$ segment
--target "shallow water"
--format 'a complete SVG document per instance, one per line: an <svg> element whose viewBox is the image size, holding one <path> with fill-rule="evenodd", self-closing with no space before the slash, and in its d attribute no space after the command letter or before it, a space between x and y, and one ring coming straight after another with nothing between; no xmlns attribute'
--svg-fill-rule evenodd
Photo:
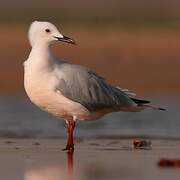
<svg viewBox="0 0 180 180"><path fill-rule="evenodd" d="M65 140L50 140L40 139L33 140L27 139L21 140L13 139L13 143L6 143L6 139L0 139L0 178L4 180L71 180L117 180L121 179L126 180L169 180L176 180L180 178L180 173L179 168L158 167L158 163L161 158L178 158L180 155L179 149L180 145L180 141L154 140L152 142L152 150L141 150L133 149L131 139L122 140L124 139L114 141L113 139L99 140L89 140L76 144L76 148L74 154L68 154L60 150L65 143ZM35 142L40 144L35 146ZM92 144L99 144L96 146Z"/></svg>
<svg viewBox="0 0 180 180"><path fill-rule="evenodd" d="M146 136L166 138L180 138L180 97L169 97L166 96L162 97L150 97L155 105L167 108L167 111L161 111L147 110L142 112L136 113L125 113L123 112L110 114L104 117L97 121L87 122L79 122L77 126L76 133L76 137L83 138L114 138L134 136ZM0 96L0 136L3 137L31 138L35 137L41 138L65 138L66 132L64 121L55 118L40 110L32 104L26 96Z"/></svg>
<svg viewBox="0 0 180 180"><path fill-rule="evenodd" d="M75 149L74 154L70 154L60 151L65 146L66 142L65 138L66 132L64 121L54 118L31 104L27 97L3 96L0 100L0 179L7 180L62 180L97 180L101 179L106 180L120 180L118 179L128 180L132 179L136 180L148 180L155 179L159 180L180 179L180 173L179 169L169 168L162 168L158 167L158 161L162 158L180 158L179 150L180 144L179 140L163 140L157 138L180 138L180 114L179 110L180 104L180 100L178 103L178 98L169 98L163 97L159 98L155 97L151 98L155 104L160 105L168 109L167 111L158 111L148 110L138 113L115 113L108 115L97 121L87 122L79 122L76 132ZM138 150L133 148L132 139L123 139L129 137L134 137L136 136L153 137L158 139L151 139L152 145L150 150ZM3 137L10 137L14 139L3 139ZM24 140L16 138L26 138ZM49 140L46 138L54 138Z"/></svg>

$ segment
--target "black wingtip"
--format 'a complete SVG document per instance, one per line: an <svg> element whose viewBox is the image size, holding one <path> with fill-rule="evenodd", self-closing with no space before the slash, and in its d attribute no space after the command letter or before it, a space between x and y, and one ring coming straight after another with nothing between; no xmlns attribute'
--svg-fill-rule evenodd
<svg viewBox="0 0 180 180"><path fill-rule="evenodd" d="M158 110L165 111L167 110L163 108L158 108Z"/></svg>
<svg viewBox="0 0 180 180"><path fill-rule="evenodd" d="M135 99L137 98L131 98L131 100L133 100L136 104L140 105L145 104L149 104L151 102L147 100Z"/></svg>

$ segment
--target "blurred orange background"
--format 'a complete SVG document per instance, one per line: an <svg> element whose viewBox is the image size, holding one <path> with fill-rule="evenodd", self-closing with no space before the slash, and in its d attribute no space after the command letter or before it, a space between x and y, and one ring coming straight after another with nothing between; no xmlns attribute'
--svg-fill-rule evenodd
<svg viewBox="0 0 180 180"><path fill-rule="evenodd" d="M81 0L68 2L62 1L33 1L30 3L18 0L12 2L8 1L1 1L0 12L0 70L0 93L11 94L20 94L24 92L23 85L23 63L28 57L30 51L30 47L27 37L28 28L31 22L35 20L39 20L50 21L56 24L62 33L75 39L77 43L76 47L60 43L56 43L53 47L56 54L61 58L71 63L81 64L89 67L102 75L110 82L121 87L130 89L138 94L155 94L159 95L172 94L180 94L180 78L179 74L180 60L180 25L179 16L180 2L176 1L168 1L161 0L148 2L144 0L139 0L135 2L127 1L87 1L85 2Z"/></svg>

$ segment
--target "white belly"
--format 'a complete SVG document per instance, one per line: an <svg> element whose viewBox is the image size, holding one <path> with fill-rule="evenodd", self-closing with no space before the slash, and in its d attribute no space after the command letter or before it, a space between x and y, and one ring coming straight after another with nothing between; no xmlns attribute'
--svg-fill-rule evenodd
<svg viewBox="0 0 180 180"><path fill-rule="evenodd" d="M25 70L24 85L25 89L28 96L35 105L55 116L67 119L70 118L74 118L74 117L81 120L90 119L90 113L85 107L78 103L74 102L67 98L62 95L60 91L56 91L52 88L51 83L52 85L52 79L48 78L52 76L50 76L41 74L40 73L35 75L26 73L26 71Z"/></svg>

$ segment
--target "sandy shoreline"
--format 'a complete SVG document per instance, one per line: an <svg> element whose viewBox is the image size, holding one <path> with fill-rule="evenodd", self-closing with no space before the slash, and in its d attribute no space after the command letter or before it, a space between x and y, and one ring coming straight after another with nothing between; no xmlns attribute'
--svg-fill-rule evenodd
<svg viewBox="0 0 180 180"><path fill-rule="evenodd" d="M158 140L152 140L152 150L137 150L133 149L132 141L131 139L119 140L118 139L112 140L85 140L76 142L76 148L73 156L61 151L65 144L65 140L49 140L43 139L39 140L25 139L21 140L17 139L0 139L0 178L4 180L42 180L78 179L88 180L91 179L124 179L122 180L131 179L156 179L160 180L171 179L180 179L180 169L166 168L159 168L157 164L161 158L180 158L180 141Z"/></svg>

